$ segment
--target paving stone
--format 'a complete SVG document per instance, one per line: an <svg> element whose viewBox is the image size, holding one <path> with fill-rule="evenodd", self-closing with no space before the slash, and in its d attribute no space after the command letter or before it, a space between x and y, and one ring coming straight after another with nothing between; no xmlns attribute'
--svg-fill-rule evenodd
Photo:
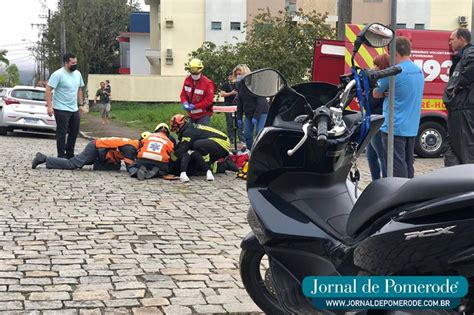
<svg viewBox="0 0 474 315"><path fill-rule="evenodd" d="M78 314L78 310L70 309L63 309L61 310L46 310L42 312L42 315L64 315L62 314L69 315L74 315Z"/></svg>
<svg viewBox="0 0 474 315"><path fill-rule="evenodd" d="M11 301L22 300L26 299L24 297L21 293L5 292L0 292L0 301Z"/></svg>
<svg viewBox="0 0 474 315"><path fill-rule="evenodd" d="M104 307L104 305L103 301L93 300L82 300L80 301L64 301L65 306L68 308L93 308Z"/></svg>
<svg viewBox="0 0 474 315"><path fill-rule="evenodd" d="M139 301L145 306L162 306L169 305L170 303L168 299L164 298L144 298Z"/></svg>
<svg viewBox="0 0 474 315"><path fill-rule="evenodd" d="M61 301L25 301L24 303L26 311L30 309L35 310L44 310L55 309L59 309L63 307L63 305Z"/></svg>
<svg viewBox="0 0 474 315"><path fill-rule="evenodd" d="M34 292L30 294L29 299L29 300L34 301L45 301L64 300L69 300L71 295L67 292Z"/></svg>
<svg viewBox="0 0 474 315"><path fill-rule="evenodd" d="M9 292L40 292L44 291L43 287L35 285L10 285L8 289Z"/></svg>
<svg viewBox="0 0 474 315"><path fill-rule="evenodd" d="M134 315L146 315L155 314L160 315L158 314L163 314L158 307L142 307L140 308L133 308L132 312L133 312Z"/></svg>
<svg viewBox="0 0 474 315"><path fill-rule="evenodd" d="M218 305L195 305L193 307L195 311L195 312L200 313L209 314L226 313L225 309L222 306Z"/></svg>
<svg viewBox="0 0 474 315"><path fill-rule="evenodd" d="M77 291L73 292L73 300L75 301L88 300L106 300L110 299L110 296L107 290L97 290L93 291Z"/></svg>
<svg viewBox="0 0 474 315"><path fill-rule="evenodd" d="M114 284L116 290L135 289L147 288L146 287L146 285L144 283L140 282L118 282Z"/></svg>
<svg viewBox="0 0 474 315"><path fill-rule="evenodd" d="M129 290L115 291L111 291L110 294L115 298L119 299L136 298L140 298L144 297L145 293L145 290L141 289L142 290Z"/></svg>
<svg viewBox="0 0 474 315"><path fill-rule="evenodd" d="M189 307L174 305L170 305L172 306L167 306L163 307L163 310L165 314L177 314L175 315L182 314L191 314L192 312L192 311Z"/></svg>
<svg viewBox="0 0 474 315"><path fill-rule="evenodd" d="M199 296L195 296L197 297L176 297L170 298L170 301L172 305L176 305L191 306L201 304L206 304L206 302L203 297Z"/></svg>
<svg viewBox="0 0 474 315"><path fill-rule="evenodd" d="M15 310L22 310L23 308L23 303L19 301L10 301L8 302L0 302L0 310L8 311Z"/></svg>
<svg viewBox="0 0 474 315"><path fill-rule="evenodd" d="M97 309L80 309L79 311L79 315L102 315L102 313L100 309L96 308Z"/></svg>
<svg viewBox="0 0 474 315"><path fill-rule="evenodd" d="M257 312L261 312L261 310L254 304L235 303L231 304L224 304L223 306L226 311L230 313L244 313L248 312L250 313Z"/></svg>
<svg viewBox="0 0 474 315"><path fill-rule="evenodd" d="M117 299L115 300L106 300L105 303L107 307L128 307L139 306L140 304L138 300L136 299Z"/></svg>

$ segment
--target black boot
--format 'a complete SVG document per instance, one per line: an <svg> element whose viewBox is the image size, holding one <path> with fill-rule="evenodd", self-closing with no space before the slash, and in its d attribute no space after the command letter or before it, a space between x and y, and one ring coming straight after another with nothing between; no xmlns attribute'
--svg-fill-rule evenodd
<svg viewBox="0 0 474 315"><path fill-rule="evenodd" d="M33 158L32 165L32 169L35 169L38 165L46 162L47 156L39 152L37 152L34 159Z"/></svg>
<svg viewBox="0 0 474 315"><path fill-rule="evenodd" d="M159 173L160 169L157 167L153 167L146 175L146 179L150 179L158 176L160 172Z"/></svg>
<svg viewBox="0 0 474 315"><path fill-rule="evenodd" d="M137 179L141 181L145 179L146 176L148 171L146 167L144 166L140 166L140 167L137 173Z"/></svg>

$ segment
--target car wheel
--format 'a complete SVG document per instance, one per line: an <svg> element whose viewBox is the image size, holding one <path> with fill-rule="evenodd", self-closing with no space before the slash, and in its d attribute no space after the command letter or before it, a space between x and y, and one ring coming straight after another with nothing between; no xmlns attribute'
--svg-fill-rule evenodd
<svg viewBox="0 0 474 315"><path fill-rule="evenodd" d="M445 127L441 124L437 122L429 121L421 123L418 135L416 139L415 152L418 156L426 158L434 158L439 157L445 146L447 132Z"/></svg>
<svg viewBox="0 0 474 315"><path fill-rule="evenodd" d="M7 135L8 130L7 127L0 127L0 135L4 136Z"/></svg>

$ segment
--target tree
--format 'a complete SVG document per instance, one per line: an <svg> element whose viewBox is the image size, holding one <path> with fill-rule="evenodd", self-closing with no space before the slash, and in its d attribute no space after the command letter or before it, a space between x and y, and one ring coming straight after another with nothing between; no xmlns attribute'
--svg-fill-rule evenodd
<svg viewBox="0 0 474 315"><path fill-rule="evenodd" d="M76 55L78 59L78 67L86 81L89 73L112 73L114 65L117 63L119 57L118 50L118 45L116 39L120 32L127 31L129 18L130 13L138 9L138 2L135 0L131 1L123 0L65 0L63 13L55 12L49 21L46 34L47 40L44 44L45 51L44 55L49 69L54 70L62 66L60 62L60 38L59 34L61 14L64 14L66 29L66 45L67 51Z"/></svg>
<svg viewBox="0 0 474 315"><path fill-rule="evenodd" d="M7 78L5 74L1 74L0 77L0 86L2 86L2 87L7 85Z"/></svg>
<svg viewBox="0 0 474 315"><path fill-rule="evenodd" d="M249 66L253 69L271 67L281 71L288 81L293 84L308 80L310 77L310 70L312 65L314 50L314 43L316 39L332 39L335 35L335 31L330 25L326 23L327 13L323 14L312 11L308 13L304 13L301 9L295 13L291 14L287 11L279 11L276 16L272 16L269 10L256 16L250 28L242 53L249 62Z"/></svg>
<svg viewBox="0 0 474 315"><path fill-rule="evenodd" d="M13 87L20 84L20 77L18 67L17 68L16 64L11 64L6 68L7 86L12 87Z"/></svg>
<svg viewBox="0 0 474 315"><path fill-rule="evenodd" d="M226 82L228 73L239 63L247 63L252 70L269 67L279 70L291 84L300 83L309 79L313 58L315 39L332 39L335 35L335 31L330 25L326 24L327 14L322 14L315 11L304 13L301 9L297 12L290 15L288 11L281 11L273 17L269 10L262 12L255 17L252 24L246 26L249 30L246 41L242 43L217 47L212 43L204 43L202 47L192 52L190 56L202 59L205 66L205 73L216 82Z"/></svg>
<svg viewBox="0 0 474 315"><path fill-rule="evenodd" d="M240 51L241 47L239 44L235 45L228 44L217 47L213 42L204 42L202 46L190 54L191 58L198 58L202 60L204 65L204 74L219 86L219 84L226 82L229 74L236 65L240 63L246 63L242 60ZM216 88L216 93L218 92Z"/></svg>
<svg viewBox="0 0 474 315"><path fill-rule="evenodd" d="M7 65L9 65L9 61L6 57L6 55L8 51L6 50L0 50L0 62L2 62L6 64Z"/></svg>

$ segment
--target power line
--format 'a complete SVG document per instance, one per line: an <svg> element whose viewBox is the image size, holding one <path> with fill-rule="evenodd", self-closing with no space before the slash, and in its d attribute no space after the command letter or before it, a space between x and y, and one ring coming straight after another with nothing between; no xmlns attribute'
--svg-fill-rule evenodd
<svg viewBox="0 0 474 315"><path fill-rule="evenodd" d="M31 44L31 43L24 41L26 42L20 43L8 44L4 44L0 45L0 47L6 47L15 46L26 45Z"/></svg>

